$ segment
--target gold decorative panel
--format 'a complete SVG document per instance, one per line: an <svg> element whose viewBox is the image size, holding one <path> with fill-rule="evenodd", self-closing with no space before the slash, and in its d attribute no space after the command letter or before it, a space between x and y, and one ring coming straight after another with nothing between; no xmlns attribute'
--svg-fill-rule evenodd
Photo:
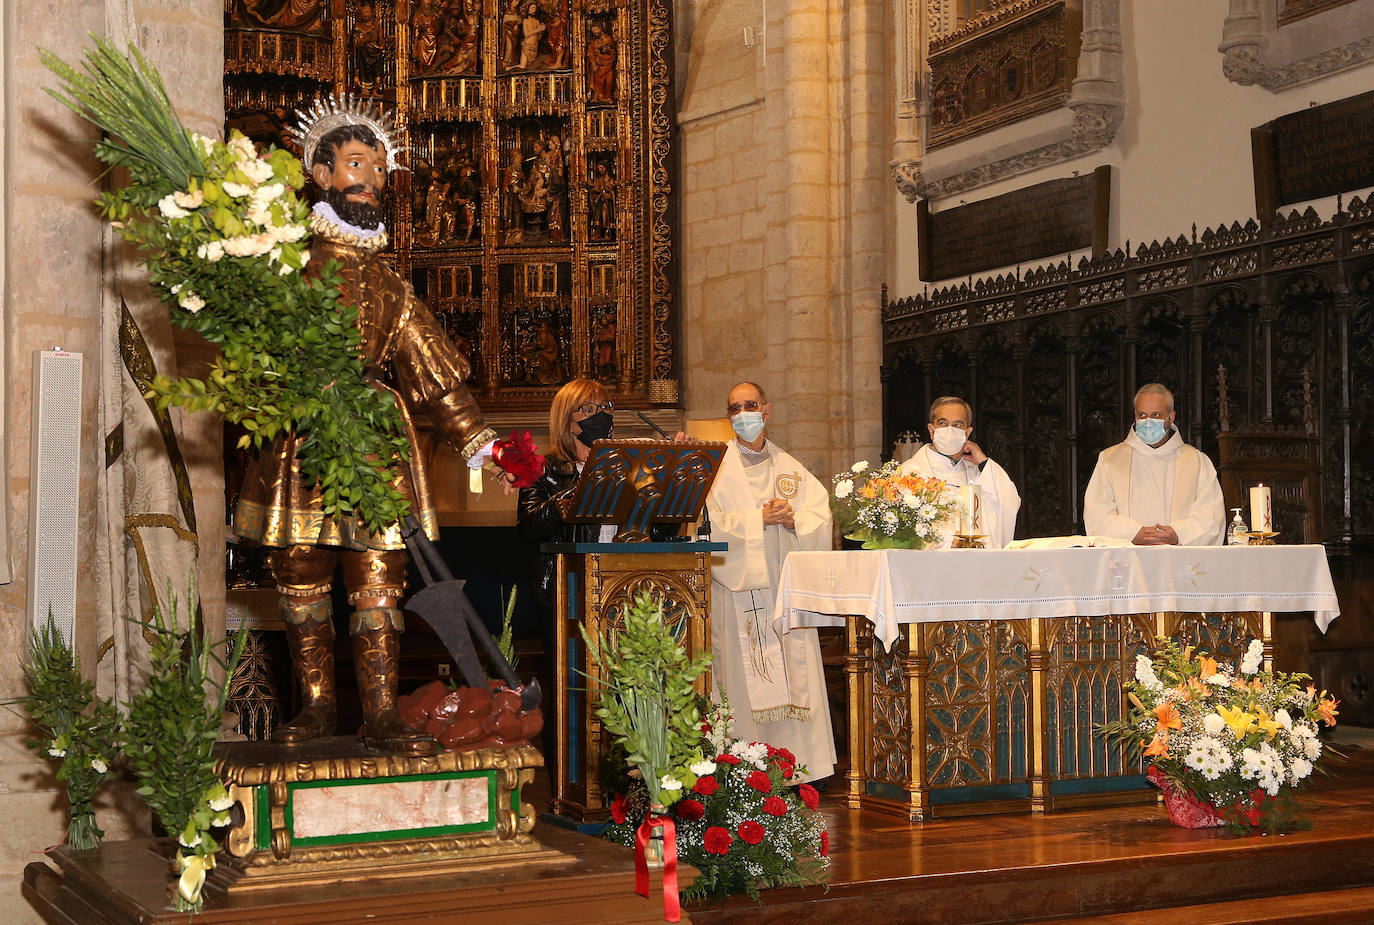
<svg viewBox="0 0 1374 925"><path fill-rule="evenodd" d="M937 148L1066 104L1075 74L1082 32L1082 12L1064 0L1024 0L1003 4L930 43L928 61L931 73L931 105L930 148Z"/></svg>
<svg viewBox="0 0 1374 925"><path fill-rule="evenodd" d="M319 95L344 91L371 97L396 110L410 169L391 175L392 258L473 364L471 383L486 411L545 409L558 385L577 375L602 379L622 407L676 404L679 396L677 315L672 293L676 239L671 203L675 153L671 141L669 0L230 0L226 5L226 121L258 141L290 146L285 130L294 110Z"/></svg>

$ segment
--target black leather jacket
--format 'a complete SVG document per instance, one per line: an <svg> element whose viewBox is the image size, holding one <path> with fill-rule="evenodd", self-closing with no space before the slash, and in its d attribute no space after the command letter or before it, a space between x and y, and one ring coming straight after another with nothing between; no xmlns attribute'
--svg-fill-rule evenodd
<svg viewBox="0 0 1374 925"><path fill-rule="evenodd" d="M574 468L565 472L549 462L540 478L532 485L520 490L518 500L517 536L539 556L531 581L536 600L546 607L553 609L556 580L556 556L537 552L543 543L597 542L600 534L600 524L570 524L563 521L555 502L573 492L578 476ZM654 540L663 540L680 532L678 524L663 524L651 526L651 534Z"/></svg>

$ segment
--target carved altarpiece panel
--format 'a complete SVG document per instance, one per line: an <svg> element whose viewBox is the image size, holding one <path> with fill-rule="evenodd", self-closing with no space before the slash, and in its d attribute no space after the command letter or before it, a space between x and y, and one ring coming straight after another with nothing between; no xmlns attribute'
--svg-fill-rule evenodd
<svg viewBox="0 0 1374 925"><path fill-rule="evenodd" d="M543 410L559 385L579 374L600 378L623 407L675 404L679 396L677 318L671 289L676 235L672 205L673 160L669 81L670 8L664 0L229 0L225 16L226 121L259 141L289 146L285 128L296 108L325 93L349 92L375 98L396 111L409 169L392 174L389 257L410 279L473 365L471 385L488 412Z"/></svg>

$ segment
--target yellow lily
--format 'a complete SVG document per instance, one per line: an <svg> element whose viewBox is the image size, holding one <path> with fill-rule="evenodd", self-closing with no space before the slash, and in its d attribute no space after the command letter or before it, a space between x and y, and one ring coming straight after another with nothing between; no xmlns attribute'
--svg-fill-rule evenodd
<svg viewBox="0 0 1374 925"><path fill-rule="evenodd" d="M1256 719L1255 715L1244 711L1241 707L1233 707L1220 706L1217 711L1234 734L1237 739L1242 739L1250 729Z"/></svg>
<svg viewBox="0 0 1374 925"><path fill-rule="evenodd" d="M1267 740L1272 740L1282 726L1269 714L1262 710L1260 710L1254 724L1264 733Z"/></svg>

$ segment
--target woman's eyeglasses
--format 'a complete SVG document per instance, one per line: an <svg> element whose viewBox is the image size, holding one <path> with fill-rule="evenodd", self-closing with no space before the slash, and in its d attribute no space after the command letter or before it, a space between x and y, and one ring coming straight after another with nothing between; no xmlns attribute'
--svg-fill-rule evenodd
<svg viewBox="0 0 1374 925"><path fill-rule="evenodd" d="M599 412L612 413L615 407L612 401L608 400L600 403L587 402L580 406L575 410L585 416L591 416Z"/></svg>

